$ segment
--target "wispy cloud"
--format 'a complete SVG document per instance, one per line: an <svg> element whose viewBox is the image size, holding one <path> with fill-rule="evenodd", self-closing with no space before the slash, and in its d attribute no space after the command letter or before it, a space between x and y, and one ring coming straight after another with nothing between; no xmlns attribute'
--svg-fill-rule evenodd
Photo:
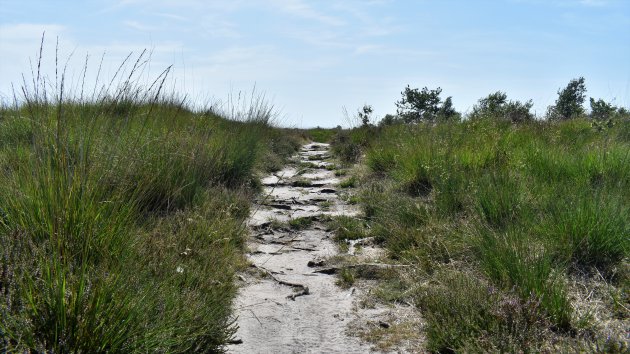
<svg viewBox="0 0 630 354"><path fill-rule="evenodd" d="M128 20L123 22L125 26L139 31L148 32L154 31L158 29L157 27L151 26L144 24L141 23L137 21Z"/></svg>
<svg viewBox="0 0 630 354"><path fill-rule="evenodd" d="M18 41L41 38L44 31L50 36L57 36L63 34L67 29L67 27L62 25L56 24L28 23L17 23L19 24L0 25L0 36L3 40Z"/></svg>
<svg viewBox="0 0 630 354"><path fill-rule="evenodd" d="M600 7L606 6L610 4L610 2L606 0L580 0L580 4L585 5L583 6Z"/></svg>
<svg viewBox="0 0 630 354"><path fill-rule="evenodd" d="M366 44L368 45L361 45L355 48L355 49L354 53L358 55L368 54L370 53L379 52L383 50L384 46L380 45Z"/></svg>
<svg viewBox="0 0 630 354"><path fill-rule="evenodd" d="M202 17L200 22L198 25L203 31L204 35L214 38L219 38L232 39L241 38L242 36L237 25L230 21L226 20L214 15L211 15Z"/></svg>
<svg viewBox="0 0 630 354"><path fill-rule="evenodd" d="M75 2L71 0L56 0L54 5L41 6L41 0L4 1L0 10L0 92L8 92L11 82L21 83L21 71L30 74L30 59L37 59L42 32L46 30L42 69L49 68L54 81L56 40L59 36L59 58L63 61L71 52L75 53L69 72L79 75L88 52L91 68L98 65L101 53L107 52L103 63L103 77L112 73L129 52L139 53L144 47L152 52L152 63L146 70L152 73L174 63L173 76L183 83L182 90L219 94L232 86L247 87L254 82L280 96L282 103L293 105L289 114L303 114L306 119L325 124L324 116L335 119L341 105L353 105L367 101L375 105L392 106L405 84L442 86L463 107L471 106L479 96L494 89L521 92L524 98L555 97L555 89L575 75L584 75L589 81L589 93L603 97L601 87L609 85L617 96L627 95L628 53L629 0L502 0L471 2L430 1L364 0L122 0ZM67 15L46 23L35 23L48 15L51 7L62 8Z"/></svg>
<svg viewBox="0 0 630 354"><path fill-rule="evenodd" d="M236 46L223 49L208 57L208 62L215 64L235 63L234 64L246 62L252 62L268 55L274 51L271 46L258 45L260 46Z"/></svg>
<svg viewBox="0 0 630 354"><path fill-rule="evenodd" d="M619 0L511 0L512 2L521 3L527 3L536 4L557 6L566 7L574 7L578 6L589 7L604 7L613 5L619 2Z"/></svg>
<svg viewBox="0 0 630 354"><path fill-rule="evenodd" d="M336 26L342 26L346 24L346 22L337 17L329 15L317 10L306 2L302 0L273 0L269 2L277 8L292 15L306 19L314 20L327 25Z"/></svg>
<svg viewBox="0 0 630 354"><path fill-rule="evenodd" d="M155 16L156 16L168 19L183 22L187 22L191 20L188 17L175 14L171 13L167 13L157 12L152 14Z"/></svg>

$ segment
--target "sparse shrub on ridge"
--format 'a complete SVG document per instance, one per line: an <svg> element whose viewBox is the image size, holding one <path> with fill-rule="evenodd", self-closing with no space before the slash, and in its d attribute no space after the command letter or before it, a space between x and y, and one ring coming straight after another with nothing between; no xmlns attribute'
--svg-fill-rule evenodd
<svg viewBox="0 0 630 354"><path fill-rule="evenodd" d="M526 122L534 119L533 115L530 111L534 103L530 100L524 103L517 101L507 100L507 94L500 91L498 91L478 101L478 104L473 107L473 111L469 116L470 119L491 118L505 120L514 123Z"/></svg>
<svg viewBox="0 0 630 354"><path fill-rule="evenodd" d="M460 116L455 110L450 95L444 102L440 97L442 90L441 88L430 90L426 87L421 90L415 88L413 89L408 85L401 94L402 96L401 100L396 102L398 116L406 123L430 122L443 121L459 120Z"/></svg>
<svg viewBox="0 0 630 354"><path fill-rule="evenodd" d="M591 97L589 101L591 109L591 115L590 113L591 118L598 120L602 120L610 118L617 110L617 108L601 99L596 100Z"/></svg>
<svg viewBox="0 0 630 354"><path fill-rule="evenodd" d="M546 116L548 120L564 120L576 118L584 114L583 104L585 100L586 87L584 77L579 77L581 78L571 80L566 87L558 91L558 97L554 105L549 107L548 108Z"/></svg>

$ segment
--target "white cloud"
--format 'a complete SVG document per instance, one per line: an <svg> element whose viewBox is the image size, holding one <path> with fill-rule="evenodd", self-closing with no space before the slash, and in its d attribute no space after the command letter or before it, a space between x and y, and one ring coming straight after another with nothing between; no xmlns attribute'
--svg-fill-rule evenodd
<svg viewBox="0 0 630 354"><path fill-rule="evenodd" d="M612 5L619 2L618 0L511 0L512 2L521 3L528 3L535 4L550 5L564 7L573 7L577 6L596 7L604 7Z"/></svg>
<svg viewBox="0 0 630 354"><path fill-rule="evenodd" d="M2 48L4 48L7 43L19 43L28 40L40 38L45 31L48 37L61 35L66 29L66 27L58 24L47 24L25 23L17 23L19 24L4 25L0 25L0 38L2 38Z"/></svg>
<svg viewBox="0 0 630 354"><path fill-rule="evenodd" d="M137 21L128 20L123 22L124 25L130 28L140 31L145 32L149 32L157 30L158 28L156 27L143 24Z"/></svg>
<svg viewBox="0 0 630 354"><path fill-rule="evenodd" d="M166 13L156 12L158 13L153 13L153 15L165 18L182 22L189 22L190 20L188 17L182 16L175 14L170 13Z"/></svg>
<svg viewBox="0 0 630 354"><path fill-rule="evenodd" d="M327 25L334 26L341 26L346 25L346 22L337 17L328 15L321 12L310 6L304 0L273 0L269 2L277 8L292 15L307 19L314 20Z"/></svg>
<svg viewBox="0 0 630 354"><path fill-rule="evenodd" d="M587 6L597 7L601 7L609 5L609 1L605 0L579 0L580 4Z"/></svg>
<svg viewBox="0 0 630 354"><path fill-rule="evenodd" d="M208 16L202 17L199 25L202 29L204 34L214 38L219 38L234 39L242 37L237 25L232 22L223 19L218 16L214 15L210 15Z"/></svg>
<svg viewBox="0 0 630 354"><path fill-rule="evenodd" d="M382 51L384 48L384 46L380 45L366 44L368 45L361 45L355 48L355 49L354 53L358 55L367 54L378 52Z"/></svg>
<svg viewBox="0 0 630 354"><path fill-rule="evenodd" d="M38 60L40 43L45 32L45 41L42 51L42 59L55 58L55 38L68 39L67 27L57 24L18 23L10 25L0 25L0 58L2 65L0 65L0 75L3 79L3 84L6 85L13 81L19 82L21 73L30 70L29 59L32 64ZM2 86L0 91L7 87ZM66 43L72 43L71 39Z"/></svg>
<svg viewBox="0 0 630 354"><path fill-rule="evenodd" d="M239 64L245 62L255 62L267 56L274 51L271 46L264 46L239 47L231 47L221 50L207 58L209 62L215 64L221 64L230 63Z"/></svg>

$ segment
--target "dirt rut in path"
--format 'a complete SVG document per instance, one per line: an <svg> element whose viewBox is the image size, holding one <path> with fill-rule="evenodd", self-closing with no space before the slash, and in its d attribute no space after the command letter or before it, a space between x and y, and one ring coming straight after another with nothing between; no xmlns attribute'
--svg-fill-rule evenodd
<svg viewBox="0 0 630 354"><path fill-rule="evenodd" d="M329 145L313 143L303 146L299 153L299 163L291 165L275 174L264 179L265 191L258 205L254 207L249 223L252 235L248 244L250 252L247 259L253 264L251 271L241 276L244 283L234 304L238 320L237 344L227 347L231 353L364 353L370 351L370 347L355 337L346 335L348 324L358 315L353 307L357 294L356 288L345 290L335 285L336 276L316 272L325 266L326 259L337 254L337 248L332 238L332 234L321 221L326 215L356 215L357 209L341 201L337 192L339 180L326 167L331 163L326 161L329 154Z"/></svg>

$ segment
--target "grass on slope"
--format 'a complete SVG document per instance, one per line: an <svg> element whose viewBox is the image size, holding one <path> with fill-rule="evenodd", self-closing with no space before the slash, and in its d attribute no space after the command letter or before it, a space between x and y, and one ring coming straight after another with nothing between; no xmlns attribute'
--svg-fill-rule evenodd
<svg viewBox="0 0 630 354"><path fill-rule="evenodd" d="M177 100L164 98L159 83L148 88L136 87L129 79L116 88L105 90L89 99L65 98L63 90L47 95L39 75L33 87L25 88L21 104L0 107L0 351L81 352L220 352L234 332L231 304L236 291L233 281L235 271L242 265L243 221L247 217L250 195L256 191L255 171L272 169L276 156L288 156L297 145L296 138L283 136L270 126L268 109L253 110L241 121L228 121L212 111L194 112Z"/></svg>
<svg viewBox="0 0 630 354"><path fill-rule="evenodd" d="M414 265L415 281L408 284L404 293L407 301L417 304L427 320L428 349L435 352L579 350L624 351L629 347L624 333L630 318L629 308L630 196L630 120L622 117L611 128L595 129L589 121L581 119L557 123L535 122L517 125L486 119L436 125L394 126L362 133L346 132L346 145L352 143L352 136L369 136L356 146L367 146L365 161L371 172L363 183L362 203L370 228L369 234L383 242L392 258ZM348 149L339 138L337 151Z"/></svg>

